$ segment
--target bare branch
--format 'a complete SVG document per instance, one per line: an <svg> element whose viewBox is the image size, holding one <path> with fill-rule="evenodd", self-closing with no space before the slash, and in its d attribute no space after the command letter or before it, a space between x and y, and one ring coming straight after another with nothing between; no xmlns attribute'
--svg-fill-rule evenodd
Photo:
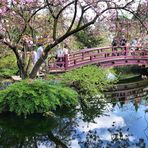
<svg viewBox="0 0 148 148"><path fill-rule="evenodd" d="M73 1L69 3L62 8L57 15L57 17L56 15L54 19L53 30L53 39L56 40L56 34L58 21L60 14L69 6L75 2Z"/></svg>
<svg viewBox="0 0 148 148"><path fill-rule="evenodd" d="M29 23L31 20L37 13L38 12L43 9L47 7L47 5L45 5L39 8L31 15L27 21Z"/></svg>
<svg viewBox="0 0 148 148"><path fill-rule="evenodd" d="M58 19L61 13L68 7L74 3L74 1L73 1L69 3L62 8L59 12L56 17Z"/></svg>
<svg viewBox="0 0 148 148"><path fill-rule="evenodd" d="M76 28L66 33L62 36L55 40L54 43L51 44L46 47L44 51L46 53L48 53L50 49L54 47L59 43L63 41L63 40L67 38L73 34L78 32L78 31L82 30L87 27L91 25L92 24L94 24L98 17L98 15L96 15L93 20L92 20L89 22L78 28Z"/></svg>
<svg viewBox="0 0 148 148"><path fill-rule="evenodd" d="M19 36L17 41L16 42L16 43L20 43L19 42L21 39L27 28L27 24L25 22L25 25L22 31Z"/></svg>
<svg viewBox="0 0 148 148"><path fill-rule="evenodd" d="M75 9L74 7L75 10L73 18L71 22L71 24L67 31L67 33L71 30L75 21L77 13L77 4L78 0L75 0Z"/></svg>
<svg viewBox="0 0 148 148"><path fill-rule="evenodd" d="M46 0L47 5L52 17L55 19L55 16L53 11L51 7L50 8L51 4L49 4L48 0Z"/></svg>
<svg viewBox="0 0 148 148"><path fill-rule="evenodd" d="M81 15L78 22L77 28L79 28L81 24L83 17L83 16L85 12L84 7L81 7Z"/></svg>
<svg viewBox="0 0 148 148"><path fill-rule="evenodd" d="M78 22L77 27L78 28L79 28L83 19L83 16L86 11L92 7L89 5L82 6L80 3L81 11L81 15Z"/></svg>
<svg viewBox="0 0 148 148"><path fill-rule="evenodd" d="M135 19L136 17L137 19L146 30L147 34L148 32L148 28L145 26L144 21L139 18L134 12L134 11L127 9L123 9L129 12L134 15Z"/></svg>

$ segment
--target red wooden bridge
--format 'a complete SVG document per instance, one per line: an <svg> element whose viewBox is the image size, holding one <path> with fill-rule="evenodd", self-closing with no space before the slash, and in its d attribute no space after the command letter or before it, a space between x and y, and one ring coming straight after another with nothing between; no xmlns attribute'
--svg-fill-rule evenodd
<svg viewBox="0 0 148 148"><path fill-rule="evenodd" d="M65 55L64 60L65 61L59 62L48 60L48 66L49 70L51 73L60 72L64 72L80 67L87 65L93 64L104 67L111 67L127 65L143 65L147 66L148 64L148 47L146 46L137 47L137 50L135 51L131 50L131 48L126 46L127 47L114 47L114 49L112 49L111 45L110 47L96 48L85 49L78 52L74 52L69 54L70 55Z"/></svg>

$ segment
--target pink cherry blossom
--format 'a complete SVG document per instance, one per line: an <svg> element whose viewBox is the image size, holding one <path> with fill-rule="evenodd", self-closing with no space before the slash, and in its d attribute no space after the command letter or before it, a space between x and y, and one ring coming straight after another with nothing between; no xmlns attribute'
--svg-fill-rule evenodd
<svg viewBox="0 0 148 148"><path fill-rule="evenodd" d="M0 10L0 16L4 15L7 11L7 7L1 7Z"/></svg>

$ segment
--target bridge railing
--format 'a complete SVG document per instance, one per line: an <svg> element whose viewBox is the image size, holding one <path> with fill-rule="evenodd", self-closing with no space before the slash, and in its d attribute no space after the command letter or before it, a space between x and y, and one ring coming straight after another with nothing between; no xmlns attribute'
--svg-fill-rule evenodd
<svg viewBox="0 0 148 148"><path fill-rule="evenodd" d="M135 58L135 56L139 58L142 57L142 58L147 55L148 52L145 50L141 48L143 47L139 47L139 50L136 51L130 50L130 47L123 46L121 47L116 47L112 48L112 47L99 48L95 48L86 50L82 50L81 52L75 54L71 54L69 57L69 67L79 66L84 63L92 62L93 60L93 62L98 61L98 62L102 60L110 59L111 57L111 59L116 57L117 58L124 58L122 57L127 58L125 57L131 58L129 57L133 58L133 55Z"/></svg>
<svg viewBox="0 0 148 148"><path fill-rule="evenodd" d="M63 71L76 67L78 67L85 64L86 65L90 63L95 63L100 61L104 61L116 59L123 59L130 58L132 59L137 58L139 59L144 58L148 58L148 51L147 47L145 48L141 47L137 47L137 50L132 50L132 47L128 46L114 47L108 46L110 47L97 48L85 49L78 52L72 53L68 55L65 55L64 60L65 61L59 62L56 61L54 62L49 61L49 66L50 70L59 70Z"/></svg>

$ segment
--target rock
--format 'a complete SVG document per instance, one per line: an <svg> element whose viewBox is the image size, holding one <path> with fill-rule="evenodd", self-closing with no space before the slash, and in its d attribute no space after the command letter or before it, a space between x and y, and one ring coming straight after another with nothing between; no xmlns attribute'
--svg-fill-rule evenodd
<svg viewBox="0 0 148 148"><path fill-rule="evenodd" d="M19 76L11 76L12 80L15 81L21 81L23 79Z"/></svg>

